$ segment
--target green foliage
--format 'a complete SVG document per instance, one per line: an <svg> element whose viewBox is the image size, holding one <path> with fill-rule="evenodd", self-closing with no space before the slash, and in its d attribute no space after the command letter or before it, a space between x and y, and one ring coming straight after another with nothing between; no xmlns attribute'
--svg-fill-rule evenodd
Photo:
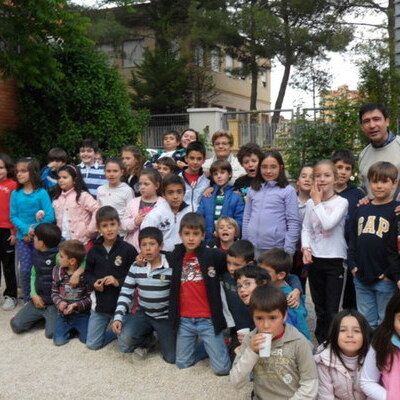
<svg viewBox="0 0 400 400"><path fill-rule="evenodd" d="M17 84L21 87L25 85L37 87L50 84L53 79L59 79L62 75L62 67L56 55L66 42L70 46L83 46L89 43L86 33L88 25L88 20L69 9L66 0L14 0L0 2L0 41L1 45L0 56L0 69L6 77L15 77Z"/></svg>
<svg viewBox="0 0 400 400"><path fill-rule="evenodd" d="M189 79L189 75L186 68L187 60L181 57L178 57L175 51L157 48L153 51L145 48L143 61L132 74L132 79L130 83L135 92L132 96L132 104L135 109L146 109L153 113L171 113L184 112L190 103Z"/></svg>
<svg viewBox="0 0 400 400"><path fill-rule="evenodd" d="M61 67L61 75L41 88L26 85L20 92L20 107L21 121L20 126L15 134L4 136L5 144L10 152L14 157L24 155L34 155L41 159L45 157L48 150L56 145L66 149L71 156L76 154L80 141L88 136L98 140L101 148L105 150L108 155L117 155L124 144L137 144L148 120L148 115L144 112L132 113L127 90L121 78L116 71L108 66L104 56L91 47L73 48L65 47L63 50L59 49L54 56Z"/></svg>
<svg viewBox="0 0 400 400"><path fill-rule="evenodd" d="M364 136L360 134L358 116L358 106L355 102L351 102L345 98L341 98L337 102L325 115L316 121L312 121L305 115L299 115L293 124L288 137L282 138L285 142L287 149L283 152L288 172L292 178L297 178L302 165L306 163L314 163L322 159L331 158L333 152L340 149L347 149L352 151L357 155L363 146L361 140Z"/></svg>

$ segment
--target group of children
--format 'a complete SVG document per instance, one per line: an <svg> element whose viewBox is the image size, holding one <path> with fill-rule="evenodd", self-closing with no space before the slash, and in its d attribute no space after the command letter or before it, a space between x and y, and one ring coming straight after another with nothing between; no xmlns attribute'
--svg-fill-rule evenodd
<svg viewBox="0 0 400 400"><path fill-rule="evenodd" d="M207 174L201 170L207 154L195 131L187 130L180 136L170 131L164 137L164 150L145 163L139 151L133 146L122 147L121 158L110 158L102 165L96 160L97 142L85 139L80 148L80 165L67 164L66 152L56 148L49 151L49 164L41 170L36 159L22 158L16 164L15 182L13 164L7 154L0 154L0 223L1 257L5 282L3 309L12 311L18 302L13 250L16 243L24 305L11 320L11 328L17 333L28 331L38 320L45 319L45 334L57 345L63 345L76 335L89 349L98 350L117 338L120 350L142 360L158 341L164 361L186 369L207 356L216 375L230 375L232 382L239 387L253 377L255 398L294 399L321 398L394 399L399 390L395 373L399 371L400 321L400 264L397 243L399 234L393 192L397 185L397 168L387 162L376 163L370 168L369 181L374 198L367 200L362 191L349 183L355 164L353 155L347 150L337 151L332 158L301 169L296 188L289 184L281 154L276 151L262 151L256 144L243 145L238 152L238 160L246 172L231 185L232 167L227 160L218 159L212 163ZM320 345L314 357L304 301L306 277L317 316L315 336ZM215 138L233 139L228 132L218 131ZM172 169L167 171L161 159L170 157ZM266 346L266 336L270 342L267 357L258 354ZM370 328L376 330L370 346ZM349 310L339 311L343 302Z"/></svg>

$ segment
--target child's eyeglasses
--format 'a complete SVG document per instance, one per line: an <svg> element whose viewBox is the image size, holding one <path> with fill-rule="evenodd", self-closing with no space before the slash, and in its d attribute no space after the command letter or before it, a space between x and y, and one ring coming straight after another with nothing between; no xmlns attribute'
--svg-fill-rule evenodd
<svg viewBox="0 0 400 400"><path fill-rule="evenodd" d="M238 292L239 291L242 289L246 289L250 287L250 286L254 284L253 282L244 282L241 286L240 284L236 286Z"/></svg>

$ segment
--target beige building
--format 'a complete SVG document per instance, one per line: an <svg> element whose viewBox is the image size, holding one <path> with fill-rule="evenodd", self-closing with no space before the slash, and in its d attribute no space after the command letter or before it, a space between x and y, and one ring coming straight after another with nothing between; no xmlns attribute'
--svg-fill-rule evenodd
<svg viewBox="0 0 400 400"><path fill-rule="evenodd" d="M126 28L123 39L116 39L111 36L103 38L98 43L98 48L107 54L111 64L117 67L127 82L131 79L131 71L143 60L144 48L154 48L155 43L154 34L145 24L145 19L141 17L140 12L128 13L122 7L97 11L104 19L111 16ZM230 69L240 67L240 63L225 53L221 47L217 47L206 54L201 47L195 49L194 53L197 66L205 69L212 77L215 87L216 95L203 104L204 107L220 107L232 111L248 110L250 106L251 82L250 76L244 77L233 76L229 71ZM257 93L257 110L269 110L271 106L270 75L271 70L267 69L259 75ZM185 46L184 40L180 45Z"/></svg>

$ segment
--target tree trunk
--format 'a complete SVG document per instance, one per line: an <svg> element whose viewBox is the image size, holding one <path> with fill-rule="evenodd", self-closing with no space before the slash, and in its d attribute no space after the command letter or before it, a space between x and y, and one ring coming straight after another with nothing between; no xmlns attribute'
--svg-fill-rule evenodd
<svg viewBox="0 0 400 400"><path fill-rule="evenodd" d="M254 59L251 66L251 89L250 106L250 110L256 110L257 108L257 102L258 74L258 67L255 58Z"/></svg>
<svg viewBox="0 0 400 400"><path fill-rule="evenodd" d="M272 119L272 123L277 123L279 122L280 114L280 110L281 110L285 94L289 80L290 74L291 66L290 62L285 64L284 72L281 83L277 99L275 105L274 109L275 109Z"/></svg>

